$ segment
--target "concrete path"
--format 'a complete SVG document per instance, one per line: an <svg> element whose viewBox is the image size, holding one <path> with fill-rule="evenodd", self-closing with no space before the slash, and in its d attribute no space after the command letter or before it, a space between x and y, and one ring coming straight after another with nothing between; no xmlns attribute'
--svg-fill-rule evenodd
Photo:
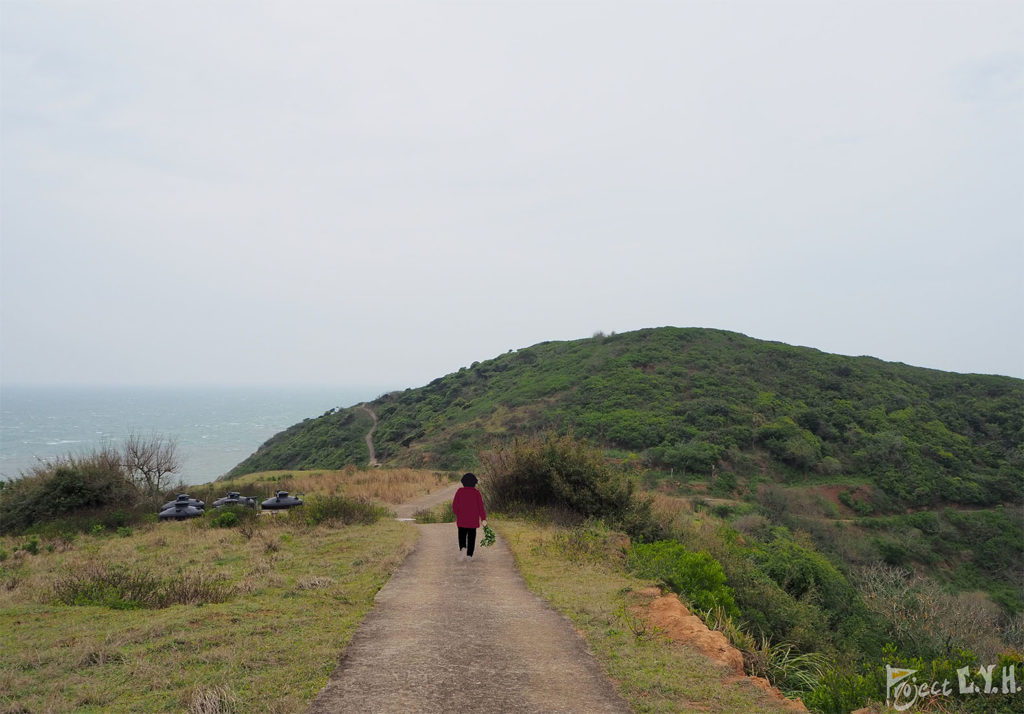
<svg viewBox="0 0 1024 714"><path fill-rule="evenodd" d="M376 598L376 604L355 633L337 669L311 705L311 714L370 712L440 714L466 712L477 714L631 713L569 622L528 591L510 552L500 538L492 548L478 548L475 557L468 561L458 550L455 524L421 524L418 545Z"/></svg>

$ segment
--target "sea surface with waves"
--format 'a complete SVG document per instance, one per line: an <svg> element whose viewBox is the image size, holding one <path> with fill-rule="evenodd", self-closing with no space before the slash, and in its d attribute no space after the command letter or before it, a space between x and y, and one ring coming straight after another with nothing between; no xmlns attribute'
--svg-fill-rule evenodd
<svg viewBox="0 0 1024 714"><path fill-rule="evenodd" d="M230 470L270 437L297 422L320 415L333 408L351 406L374 398L388 389L365 387L80 387L0 386L0 478L13 478L42 461L66 455L83 454L103 445L119 446L121 440L130 433L146 436L156 434L175 439L182 467L180 475L184 483L195 484L210 481Z"/></svg>

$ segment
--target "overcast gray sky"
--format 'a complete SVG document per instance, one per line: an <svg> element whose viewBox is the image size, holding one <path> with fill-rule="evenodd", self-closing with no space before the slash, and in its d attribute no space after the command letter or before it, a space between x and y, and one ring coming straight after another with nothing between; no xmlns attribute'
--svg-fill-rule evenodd
<svg viewBox="0 0 1024 714"><path fill-rule="evenodd" d="M962 2L387 3L218 1L62 2L2 0L2 317L0 377L5 383L312 383L417 386L468 364L536 343L665 325L714 327L844 354L862 354L940 369L1024 376L1024 3Z"/></svg>

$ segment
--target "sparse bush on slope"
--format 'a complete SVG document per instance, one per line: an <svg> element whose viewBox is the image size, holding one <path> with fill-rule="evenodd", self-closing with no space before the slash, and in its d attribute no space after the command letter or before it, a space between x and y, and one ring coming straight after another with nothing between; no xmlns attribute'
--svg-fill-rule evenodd
<svg viewBox="0 0 1024 714"><path fill-rule="evenodd" d="M0 533L16 533L31 529L46 532L88 529L97 524L113 530L138 520L162 501L180 467L175 440L155 433L145 437L131 434L125 438L120 449L104 446L82 456L69 455L43 462L15 479L0 482Z"/></svg>
<svg viewBox="0 0 1024 714"><path fill-rule="evenodd" d="M82 525L87 520L103 520L104 516L119 510L128 511L138 506L142 501L143 495L122 465L121 454L109 448L104 448L82 457L66 457L39 465L23 476L8 482L0 492L0 533L17 533L59 519L66 520L68 526Z"/></svg>

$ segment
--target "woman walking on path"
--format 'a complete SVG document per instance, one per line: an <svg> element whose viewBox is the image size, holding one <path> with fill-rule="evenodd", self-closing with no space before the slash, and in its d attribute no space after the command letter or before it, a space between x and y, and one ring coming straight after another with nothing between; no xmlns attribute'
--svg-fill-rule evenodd
<svg viewBox="0 0 1024 714"><path fill-rule="evenodd" d="M486 526L486 515L481 494L475 487L478 481L477 477L471 473L466 473L461 480L463 487L457 490L453 499L452 508L455 515L458 529L458 541L460 551L465 549L467 558L471 558L474 552L477 528L482 525Z"/></svg>

